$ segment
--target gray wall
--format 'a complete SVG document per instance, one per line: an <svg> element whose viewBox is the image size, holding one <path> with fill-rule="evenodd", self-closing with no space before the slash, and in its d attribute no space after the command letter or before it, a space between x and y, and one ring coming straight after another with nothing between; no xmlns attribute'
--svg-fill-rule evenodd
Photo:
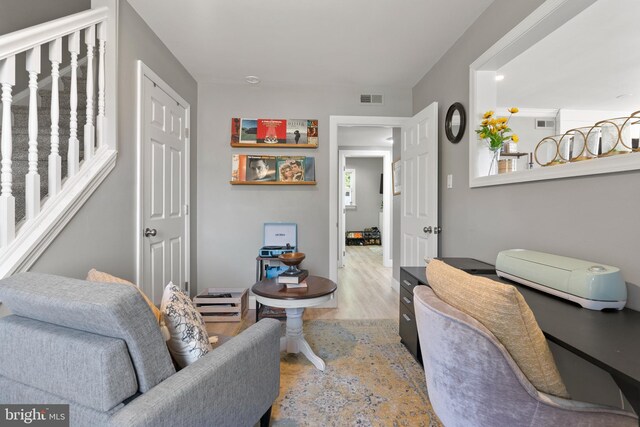
<svg viewBox="0 0 640 427"><path fill-rule="evenodd" d="M493 264L500 249L524 248L591 260L620 267L627 281L640 284L640 265L637 261L639 251L640 233L637 221L640 204L637 187L639 172L632 172L470 189L468 185L468 144L477 142L468 128L462 141L457 144L449 143L443 131L445 112L453 102L461 102L469 110L469 64L544 1L540 0L517 1L496 0L413 89L413 109L414 114L435 101L439 102L440 204L440 220L443 231L440 237L440 256L473 257ZM617 390L610 377L594 366L582 361L581 369L576 370L576 356L554 346L554 354L570 393L576 399L613 404L620 401ZM640 310L640 289L630 284L628 306ZM446 174L453 174L454 189L446 189ZM505 25L486 25L498 15Z"/></svg>
<svg viewBox="0 0 640 427"><path fill-rule="evenodd" d="M380 194L380 176L383 172L383 163L382 158L346 158L346 168L356 170L356 208L347 208L345 221L346 231L352 230L357 231L369 227L380 227L379 222L379 214L381 211L382 194Z"/></svg>
<svg viewBox="0 0 640 427"><path fill-rule="evenodd" d="M640 171L470 189L468 185L468 143L477 143L468 128L461 143L452 144L447 141L443 129L443 123L446 110L453 102L459 101L469 109L469 65L482 53L538 6L543 0L512 1L496 0L413 89L413 112L417 112L434 101L439 101L440 132L440 215L443 232L440 236L440 256L469 256L493 263L499 250L514 248L524 248L595 261L620 267L628 284L628 306L640 311L640 274L640 265L637 261L640 245L640 229L637 225L640 199L637 195ZM506 25L486 25L486 21L497 14ZM454 174L454 189L446 189L446 174Z"/></svg>
<svg viewBox="0 0 640 427"><path fill-rule="evenodd" d="M199 199L198 217L199 249L198 276L200 289L213 286L250 287L255 281L255 258L263 240L263 222L284 221L297 223L300 249L308 255L303 265L315 274L327 276L329 272L329 232L337 232L336 226L329 225L329 115L408 116L411 111L411 90L392 91L384 90L386 103L382 106L359 106L359 88L315 86L269 85L264 82L255 88L245 84L227 84L203 83L199 84L200 135L198 165ZM314 118L319 120L319 149L238 149L229 147L231 117ZM315 156L317 186L233 186L229 184L231 172L231 155L247 153L278 155L300 155Z"/></svg>
<svg viewBox="0 0 640 427"><path fill-rule="evenodd" d="M393 278L399 282L400 278L400 274L401 260L400 256L401 246L401 222L401 195L394 195L393 198L392 224L393 236L392 258L393 260ZM393 128L393 151L392 160L395 161L400 159L401 155L401 128Z"/></svg>
<svg viewBox="0 0 640 427"><path fill-rule="evenodd" d="M135 280L136 255L135 250L135 214L136 126L136 62L139 58L183 97L192 107L191 139L192 249L192 283L195 279L197 254L196 205L197 177L196 173L198 100L197 83L126 1L121 0L119 12L118 103L118 157L116 167L31 269L35 271L84 278L88 270L94 267L130 280Z"/></svg>

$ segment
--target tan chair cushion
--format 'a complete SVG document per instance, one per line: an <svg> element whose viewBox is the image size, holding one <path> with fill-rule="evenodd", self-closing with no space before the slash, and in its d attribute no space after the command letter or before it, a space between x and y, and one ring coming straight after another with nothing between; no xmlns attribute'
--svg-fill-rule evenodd
<svg viewBox="0 0 640 427"><path fill-rule="evenodd" d="M470 275L439 260L431 260L428 265L426 271L428 283L438 297L452 306L476 319L492 332L505 347L524 374L537 389L545 393L565 398L569 397L545 338L531 310L522 296L514 286L499 283L484 277Z"/></svg>
<svg viewBox="0 0 640 427"><path fill-rule="evenodd" d="M124 279L122 279L104 272L97 271L96 269L91 269L88 273L86 280L93 282L108 283L112 283L123 284L131 286L137 289L145 301L149 306L157 320L159 324L161 320L161 312L145 294L134 284Z"/></svg>

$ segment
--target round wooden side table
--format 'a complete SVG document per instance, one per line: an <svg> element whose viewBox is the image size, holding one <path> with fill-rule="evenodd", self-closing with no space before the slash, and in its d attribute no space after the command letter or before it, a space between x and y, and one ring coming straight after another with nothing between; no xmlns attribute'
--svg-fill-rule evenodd
<svg viewBox="0 0 640 427"><path fill-rule="evenodd" d="M307 288L287 288L285 284L279 284L276 279L265 279L254 284L252 290L258 302L267 306L284 308L287 316L286 325L286 335L280 338L280 350L290 353L302 353L320 370L325 371L325 362L315 354L304 338L302 317L304 312L304 308L319 305L332 299L337 288L336 284L332 281L322 277L309 275L306 279Z"/></svg>

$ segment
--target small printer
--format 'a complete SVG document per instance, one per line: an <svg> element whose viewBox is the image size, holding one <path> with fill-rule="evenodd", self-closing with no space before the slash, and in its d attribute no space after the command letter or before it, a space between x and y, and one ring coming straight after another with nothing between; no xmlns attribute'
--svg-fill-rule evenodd
<svg viewBox="0 0 640 427"><path fill-rule="evenodd" d="M259 256L263 258L277 258L279 255L287 253L294 253L297 249L297 224L293 223L264 223L264 238L263 242L264 246L259 251Z"/></svg>
<svg viewBox="0 0 640 427"><path fill-rule="evenodd" d="M520 249L504 250L498 254L495 267L497 275L539 290L577 303L584 308L595 310L610 309L620 310L624 308L627 298L627 291L626 284L618 268L593 262L533 251Z"/></svg>

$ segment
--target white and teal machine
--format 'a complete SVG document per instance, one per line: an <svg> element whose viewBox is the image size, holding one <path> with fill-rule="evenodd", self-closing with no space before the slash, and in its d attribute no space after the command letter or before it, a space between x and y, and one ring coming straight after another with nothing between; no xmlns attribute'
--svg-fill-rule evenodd
<svg viewBox="0 0 640 427"><path fill-rule="evenodd" d="M626 285L618 268L582 260L522 249L502 250L498 255L496 261L496 271L497 275L539 290L577 303L585 308L594 310L611 309L620 310L624 308L627 298L627 292Z"/></svg>

